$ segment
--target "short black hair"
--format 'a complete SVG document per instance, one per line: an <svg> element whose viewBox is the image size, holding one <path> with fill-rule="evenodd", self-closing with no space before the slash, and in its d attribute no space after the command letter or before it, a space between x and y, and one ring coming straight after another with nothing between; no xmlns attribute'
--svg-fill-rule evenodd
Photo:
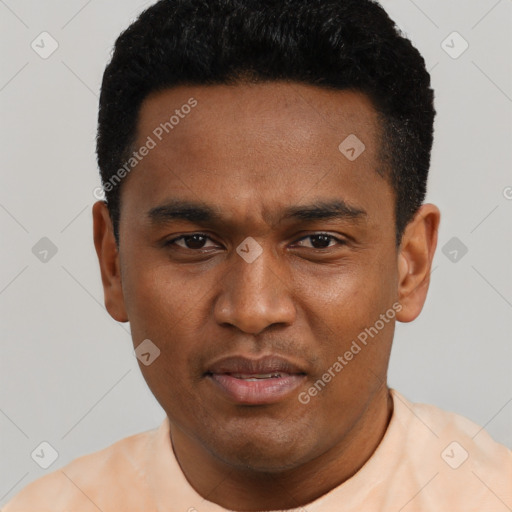
<svg viewBox="0 0 512 512"><path fill-rule="evenodd" d="M101 90L98 121L97 150L98 163L116 239L119 245L120 197L121 186L104 187L129 158L136 136L139 110L144 99L151 93L181 85L206 85L280 81L297 82L331 89L360 91L368 96L378 114L381 135L380 140L379 162L395 193L396 242L399 246L405 228L424 201L433 139L434 95L423 57L375 0L160 0L142 13L117 39L111 60L104 73Z"/></svg>

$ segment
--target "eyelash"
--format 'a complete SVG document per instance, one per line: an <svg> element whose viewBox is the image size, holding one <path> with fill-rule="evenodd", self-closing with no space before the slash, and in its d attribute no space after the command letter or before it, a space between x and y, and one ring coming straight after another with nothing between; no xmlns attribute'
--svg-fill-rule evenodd
<svg viewBox="0 0 512 512"><path fill-rule="evenodd" d="M213 241L211 237L204 233L199 232L186 235L182 235L173 239L167 241L164 245L166 247L174 245L177 241L192 237L198 235ZM336 241L341 246L346 245L346 241L329 234L327 233L320 232L305 236L297 240L299 242L305 239L310 238L317 236L323 236L327 237L332 240ZM183 249L195 252L199 252L204 249L190 249L185 247L177 246ZM330 245L329 247L320 248L316 248L312 247L308 249L318 250L332 249Z"/></svg>

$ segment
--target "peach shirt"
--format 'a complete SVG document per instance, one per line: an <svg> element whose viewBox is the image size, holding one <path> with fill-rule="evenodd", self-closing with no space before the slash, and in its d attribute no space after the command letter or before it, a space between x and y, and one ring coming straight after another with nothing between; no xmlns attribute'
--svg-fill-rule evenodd
<svg viewBox="0 0 512 512"><path fill-rule="evenodd" d="M394 403L394 411L384 438L370 459L353 477L313 502L295 510L306 512L512 512L512 452L506 447L497 443L481 428L465 418L430 405L411 403L395 390L391 390ZM1 511L8 512L226 512L224 508L204 499L188 483L175 458L169 436L169 422L167 417L158 428L125 438L100 451L77 458L66 466L42 477L25 487Z"/></svg>

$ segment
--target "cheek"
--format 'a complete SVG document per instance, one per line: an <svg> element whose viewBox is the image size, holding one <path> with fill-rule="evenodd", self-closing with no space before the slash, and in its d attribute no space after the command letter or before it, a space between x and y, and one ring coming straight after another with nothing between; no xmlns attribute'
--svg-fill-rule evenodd
<svg viewBox="0 0 512 512"><path fill-rule="evenodd" d="M185 414L194 398L191 392L191 375L188 363L190 356L199 351L198 320L202 315L198 312L199 304L197 292L193 287L185 285L183 278L175 273L171 273L166 265L154 266L143 264L140 257L140 263L131 265L123 286L134 347L147 338L160 350L159 356L149 366L138 363L143 376L158 401L165 410L176 409Z"/></svg>
<svg viewBox="0 0 512 512"><path fill-rule="evenodd" d="M362 256L359 262L352 261L334 270L311 273L301 281L296 295L306 314L311 322L315 320L329 328L338 336L343 339L373 322L392 305L394 296L392 271L386 262L372 261L364 262Z"/></svg>
<svg viewBox="0 0 512 512"><path fill-rule="evenodd" d="M127 263L126 270L123 274L123 292L127 311L135 344L138 339L153 339L161 345L167 345L168 341L190 328L190 324L201 315L198 311L200 307L200 292L187 277L186 272L177 271L171 272L169 264L163 263L153 263L149 258L145 259L143 254L138 253L138 257Z"/></svg>

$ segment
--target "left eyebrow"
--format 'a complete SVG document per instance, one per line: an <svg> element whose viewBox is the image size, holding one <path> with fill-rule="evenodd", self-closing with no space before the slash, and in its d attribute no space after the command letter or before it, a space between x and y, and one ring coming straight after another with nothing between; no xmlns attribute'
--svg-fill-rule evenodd
<svg viewBox="0 0 512 512"><path fill-rule="evenodd" d="M357 220L366 218L368 215L364 209L349 205L344 200L335 200L331 201L318 201L310 205L294 206L287 208L281 220L294 219L306 221L316 220L343 219Z"/></svg>
<svg viewBox="0 0 512 512"><path fill-rule="evenodd" d="M153 225L165 224L177 220L185 220L193 223L212 224L218 224L227 223L217 209L204 203L179 200L172 200L163 205L155 207L149 210L147 215ZM280 222L291 220L301 221L305 222L319 220L330 220L334 219L359 221L367 219L368 215L364 209L353 206L340 199L329 201L320 200L308 205L297 205L286 208L280 218Z"/></svg>

